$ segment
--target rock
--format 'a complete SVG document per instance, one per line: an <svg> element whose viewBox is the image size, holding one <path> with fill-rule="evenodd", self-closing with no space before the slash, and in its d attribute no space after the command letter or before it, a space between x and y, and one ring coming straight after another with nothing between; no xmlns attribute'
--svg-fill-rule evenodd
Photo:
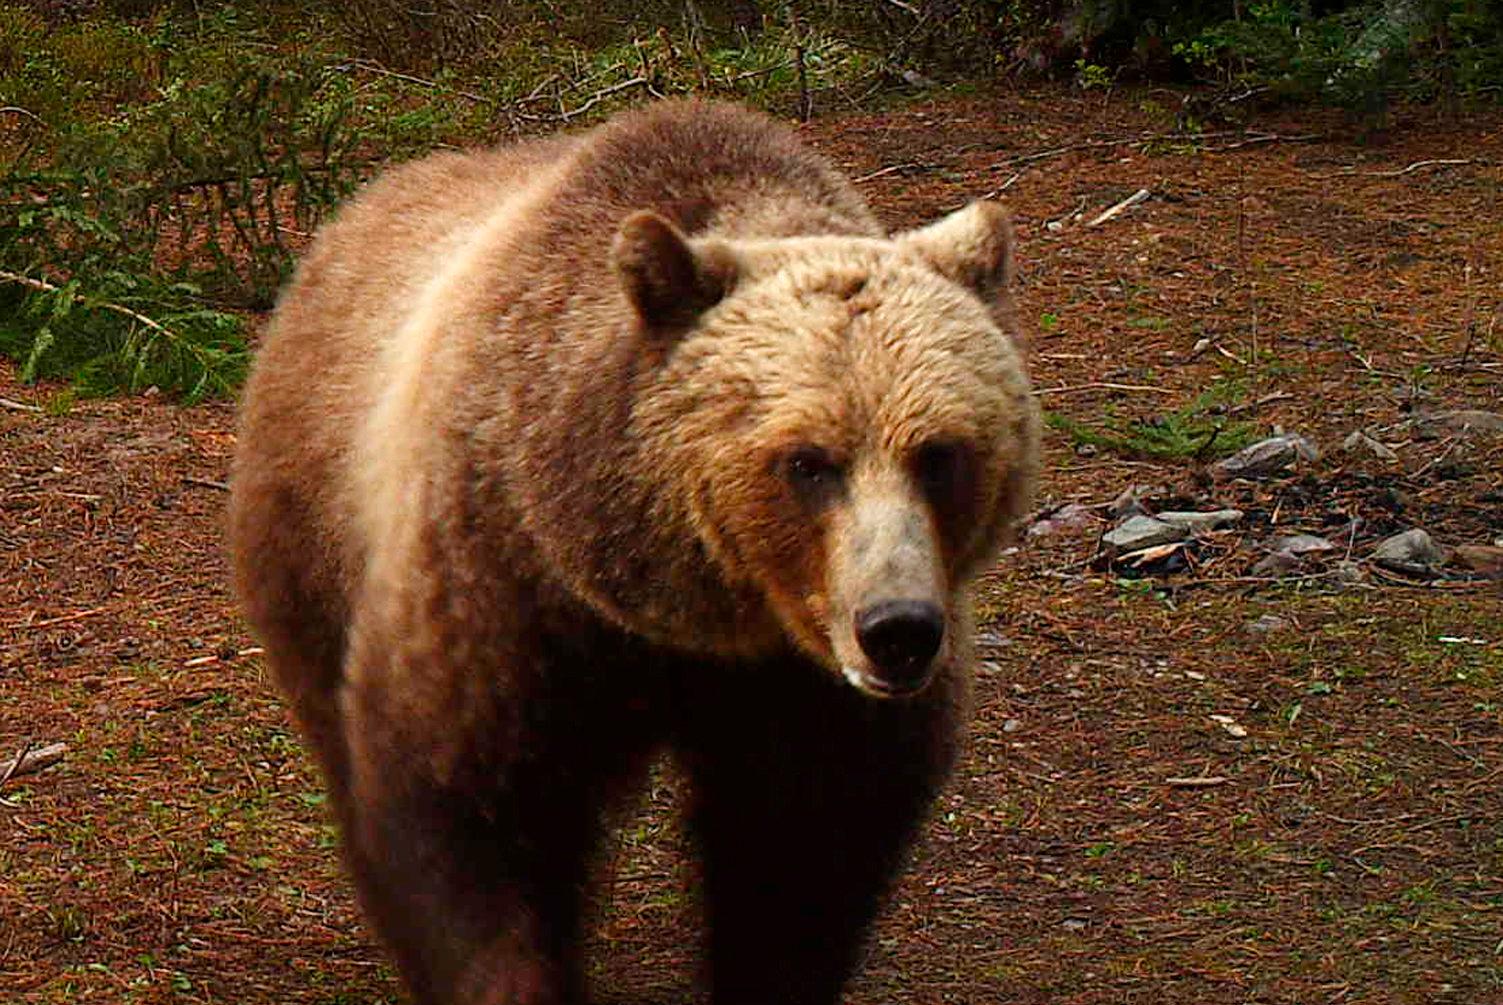
<svg viewBox="0 0 1503 1005"><path fill-rule="evenodd" d="M1246 628L1249 633L1257 635L1269 634L1290 627L1291 623L1288 618L1270 614L1266 614L1247 624Z"/></svg>
<svg viewBox="0 0 1503 1005"><path fill-rule="evenodd" d="M1459 409L1423 414L1410 421L1415 434L1422 438L1434 439L1449 436L1467 436L1476 434L1493 435L1503 434L1503 414L1477 409Z"/></svg>
<svg viewBox="0 0 1503 1005"><path fill-rule="evenodd" d="M989 649L997 649L1004 648L1013 644L1009 638L993 630L987 629L976 632L974 639L975 644L978 648Z"/></svg>
<svg viewBox="0 0 1503 1005"><path fill-rule="evenodd" d="M1130 516L1118 526L1103 536L1103 542L1117 553L1135 552L1184 541L1196 532L1213 529L1235 523L1241 520L1245 514L1237 510L1221 510L1212 512L1165 512L1156 517L1140 514Z"/></svg>
<svg viewBox="0 0 1503 1005"><path fill-rule="evenodd" d="M1004 721L1002 728L1004 732L1009 733L1018 731L1022 725L1019 719L1009 718Z"/></svg>
<svg viewBox="0 0 1503 1005"><path fill-rule="evenodd" d="M1253 567L1253 575L1278 577L1288 575L1300 570L1309 556L1319 555L1335 551L1337 546L1326 538L1307 534L1293 534L1272 539L1264 544L1270 552Z"/></svg>
<svg viewBox="0 0 1503 1005"><path fill-rule="evenodd" d="M1298 556L1283 552L1274 552L1265 556L1256 563L1251 570L1252 575L1260 577L1279 578L1293 574L1301 568L1301 562Z"/></svg>
<svg viewBox="0 0 1503 1005"><path fill-rule="evenodd" d="M1256 479L1271 476L1289 467L1299 460L1313 463L1319 459L1319 450L1310 440L1296 434L1284 434L1260 441L1212 465L1211 469L1213 476L1221 479L1240 478Z"/></svg>
<svg viewBox="0 0 1503 1005"><path fill-rule="evenodd" d="M1336 550L1336 545L1324 537L1306 534L1294 534L1273 539L1266 544L1269 550L1275 553L1282 553L1296 557L1311 554L1323 553Z"/></svg>
<svg viewBox="0 0 1503 1005"><path fill-rule="evenodd" d="M1366 578L1366 573L1359 562L1349 560L1345 560L1336 564L1335 573L1337 581L1344 585L1355 585L1364 582Z"/></svg>
<svg viewBox="0 0 1503 1005"><path fill-rule="evenodd" d="M1370 436L1362 430L1352 432L1343 442L1342 449L1349 453L1365 456L1370 456L1386 462L1392 463L1398 461L1398 455L1394 450Z"/></svg>
<svg viewBox="0 0 1503 1005"><path fill-rule="evenodd" d="M1239 739L1247 737L1248 733L1245 727L1236 722L1232 717L1222 714L1212 714L1208 717L1218 724L1227 733L1231 736Z"/></svg>
<svg viewBox="0 0 1503 1005"><path fill-rule="evenodd" d="M1103 535L1103 543L1118 553L1140 550L1184 540L1189 534L1188 529L1144 515L1136 515L1130 517L1120 525Z"/></svg>
<svg viewBox="0 0 1503 1005"><path fill-rule="evenodd" d="M1413 528L1384 540L1376 547L1371 556L1372 561L1383 567L1408 574L1433 575L1435 568L1446 561L1446 553L1423 529Z"/></svg>
<svg viewBox="0 0 1503 1005"><path fill-rule="evenodd" d="M1192 533L1216 529L1240 522L1244 516L1243 511L1232 509L1207 512L1170 511L1158 513L1155 518L1161 522L1184 528Z"/></svg>
<svg viewBox="0 0 1503 1005"><path fill-rule="evenodd" d="M1453 551L1453 561L1482 578L1489 579L1503 579L1503 547L1495 545L1459 545Z"/></svg>
<svg viewBox="0 0 1503 1005"><path fill-rule="evenodd" d="M1025 536L1030 538L1049 536L1062 533L1072 533L1093 528L1100 522L1094 508L1078 503L1069 503L1029 526Z"/></svg>

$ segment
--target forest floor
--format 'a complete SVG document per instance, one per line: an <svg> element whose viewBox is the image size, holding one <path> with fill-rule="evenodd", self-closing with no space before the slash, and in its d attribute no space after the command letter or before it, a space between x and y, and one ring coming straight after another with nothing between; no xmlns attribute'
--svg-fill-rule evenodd
<svg viewBox="0 0 1503 1005"><path fill-rule="evenodd" d="M1503 591L1455 561L1408 576L1369 561L1377 541L1415 526L1482 567L1503 533L1503 432L1453 420L1503 406L1503 112L1400 108L1382 133L1363 135L1338 113L1301 111L1256 116L1246 132L1175 133L1179 91L1089 93L1042 87L818 119L807 138L848 171L892 226L907 226L998 189L1015 212L1020 248L1018 298L1036 386L1052 419L1038 524L982 583L982 657L970 754L878 928L848 1003L1503 1003ZM27 387L0 373L0 652L0 999L21 1002L383 1003L402 1000L394 977L358 920L315 769L301 748L227 589L221 525L234 428L230 404L183 408L151 397L72 401L55 386ZM622 834L607 906L595 937L613 1000L691 1000L694 920L671 818L675 782L664 772ZM1112 500L1135 485L1147 509L1240 509L1244 518L1136 569L1098 556ZM1300 433L1322 456L1262 479L1212 479L1205 469L1221 438ZM1303 531L1336 547L1268 571L1270 538ZM60 764L3 780L8 758L55 742L68 745ZM1098 225L1091 220L1142 188L1148 197ZM1361 429L1393 454L1342 448Z"/></svg>

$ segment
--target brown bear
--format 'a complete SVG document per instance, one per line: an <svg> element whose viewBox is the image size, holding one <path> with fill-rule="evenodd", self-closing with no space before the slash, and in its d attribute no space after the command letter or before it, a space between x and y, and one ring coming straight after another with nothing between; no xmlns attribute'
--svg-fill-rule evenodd
<svg viewBox="0 0 1503 1005"><path fill-rule="evenodd" d="M603 815L663 749L672 752L687 779L707 927L706 980L716 1005L836 1003L885 891L956 756L972 667L969 587L1028 504L1036 473L1039 424L1005 301L1012 240L1002 209L977 203L924 228L888 237L849 183L775 121L729 105L666 101L619 117L587 133L474 154L441 154L389 172L325 227L281 301L245 395L230 511L237 590L327 778L360 901L419 1003L582 1002L581 911Z"/></svg>

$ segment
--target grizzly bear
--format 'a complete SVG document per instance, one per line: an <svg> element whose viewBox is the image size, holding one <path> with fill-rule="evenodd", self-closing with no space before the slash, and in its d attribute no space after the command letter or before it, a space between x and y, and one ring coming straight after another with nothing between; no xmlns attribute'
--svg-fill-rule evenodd
<svg viewBox="0 0 1503 1005"><path fill-rule="evenodd" d="M704 909L706 982L716 1005L830 1005L858 961L866 930L957 753L972 669L970 586L1028 505L1037 469L1039 418L1012 334L1006 291L1013 248L1004 211L979 202L923 228L888 236L850 184L774 120L720 103L662 102L579 134L470 154L442 153L389 172L324 228L281 301L245 393L230 511L237 591L327 779L360 903L418 1002L550 1005L583 1001L582 925L603 816L666 750L683 773Z"/></svg>

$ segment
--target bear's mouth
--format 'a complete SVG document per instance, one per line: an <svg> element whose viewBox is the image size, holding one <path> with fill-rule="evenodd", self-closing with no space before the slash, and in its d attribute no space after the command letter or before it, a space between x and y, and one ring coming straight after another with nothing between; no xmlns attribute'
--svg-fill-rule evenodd
<svg viewBox="0 0 1503 1005"><path fill-rule="evenodd" d="M932 672L924 675L921 679L911 684L898 684L865 672L848 664L841 664L841 671L845 680L859 691L869 696L885 700L909 698L920 694L928 685L933 676Z"/></svg>

